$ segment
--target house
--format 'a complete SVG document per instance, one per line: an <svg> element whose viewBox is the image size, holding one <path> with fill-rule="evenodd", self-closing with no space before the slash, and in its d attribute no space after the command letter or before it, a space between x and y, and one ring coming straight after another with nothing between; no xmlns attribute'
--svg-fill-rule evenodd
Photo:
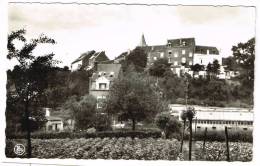
<svg viewBox="0 0 260 166"><path fill-rule="evenodd" d="M109 58L106 56L105 51L97 52L96 53L93 49L92 51L87 51L89 52L84 53L79 57L71 63L71 70L74 71L81 69L88 70L92 69L97 62L109 61Z"/></svg>
<svg viewBox="0 0 260 166"><path fill-rule="evenodd" d="M230 107L226 108L218 107L208 107L193 105L194 109L196 110L196 114L194 119L193 122L194 127L196 127L196 130L203 130L207 127L208 130L224 130L224 129L226 125L229 129L240 130L252 130L253 128L253 110L250 108L240 108ZM172 115L182 120L180 117L181 112L186 109L185 105L177 104L170 104L169 106Z"/></svg>
<svg viewBox="0 0 260 166"><path fill-rule="evenodd" d="M45 116L47 120L46 125L45 123L45 127L46 131L63 131L63 123L62 118L54 116L51 116L50 114L50 110L52 109L48 108L44 108L45 112Z"/></svg>
<svg viewBox="0 0 260 166"><path fill-rule="evenodd" d="M222 64L222 57L219 53L219 51L216 47L210 46L202 46L196 45L195 38L188 38L168 39L166 43L167 44L148 46L146 43L143 35L142 35L140 44L138 46L144 49L147 54L147 67L149 68L154 62L160 58L166 58L171 65L171 70L176 74L179 76L183 74L184 73L189 73L191 76L192 74L190 67L192 65L198 64L206 66L209 63L213 63L214 60L218 60L220 65ZM205 72L203 72L202 75L205 75Z"/></svg>
<svg viewBox="0 0 260 166"><path fill-rule="evenodd" d="M110 88L113 83L114 79L116 79L121 72L121 64L117 64L113 63L109 64L105 64L99 63L101 64L97 64L97 68L90 79L89 89L89 93L95 97L98 101L97 104L97 108L102 108L102 101L107 98L106 97L109 93Z"/></svg>

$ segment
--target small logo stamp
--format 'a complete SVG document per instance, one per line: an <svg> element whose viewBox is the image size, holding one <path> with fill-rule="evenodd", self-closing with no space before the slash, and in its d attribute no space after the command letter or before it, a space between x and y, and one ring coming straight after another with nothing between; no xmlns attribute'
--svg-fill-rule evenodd
<svg viewBox="0 0 260 166"><path fill-rule="evenodd" d="M23 155L25 152L25 146L22 144L16 144L14 148L14 153L17 155Z"/></svg>

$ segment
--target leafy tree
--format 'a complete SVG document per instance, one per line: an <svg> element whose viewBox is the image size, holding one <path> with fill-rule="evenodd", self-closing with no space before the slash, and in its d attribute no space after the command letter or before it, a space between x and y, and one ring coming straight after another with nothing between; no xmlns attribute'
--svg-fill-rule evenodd
<svg viewBox="0 0 260 166"><path fill-rule="evenodd" d="M187 117L187 113L186 110L184 110L182 111L180 116L183 122L182 136L181 143L180 152L181 154L183 149L183 145L185 130Z"/></svg>
<svg viewBox="0 0 260 166"><path fill-rule="evenodd" d="M255 51L255 38L253 38L251 39L245 43L240 43L236 46L233 46L232 49L234 57L238 66L241 68L240 73L239 79L242 85L242 88L241 88L249 97L251 101L251 103L253 103L253 99L254 79L254 71Z"/></svg>
<svg viewBox="0 0 260 166"><path fill-rule="evenodd" d="M48 74L52 68L57 62L53 60L53 54L43 55L45 56L34 57L32 54L33 50L40 44L44 44L48 43L51 44L55 44L55 41L43 35L36 39L32 39L29 43L24 36L26 31L24 30L18 30L11 33L8 37L8 43L7 47L8 51L7 59L15 59L19 62L10 73L10 77L11 77L15 86L16 95L18 96L20 100L23 104L23 109L25 114L25 118L27 133L27 146L28 158L32 157L31 156L31 140L30 136L31 130L30 119L34 119L31 115L30 107L34 103L40 104L39 100L44 94L44 90L48 87L47 78ZM20 50L16 48L13 42L16 40L20 40L23 44L22 48Z"/></svg>
<svg viewBox="0 0 260 166"><path fill-rule="evenodd" d="M218 61L219 60L214 60L212 66L212 71L215 75L215 76L219 74L220 70L219 72L220 68L220 65Z"/></svg>
<svg viewBox="0 0 260 166"><path fill-rule="evenodd" d="M75 129L78 130L84 130L93 127L95 127L95 123L96 105L96 100L93 96L89 95L88 95L81 97L79 101L75 101L75 98L71 100L67 101L72 103L66 103L67 107L70 111L70 114L73 119L74 119L75 123Z"/></svg>
<svg viewBox="0 0 260 166"><path fill-rule="evenodd" d="M124 76L120 77L116 80L114 82L112 86L108 97L105 103L105 110L110 114L117 115L119 119L126 121L127 120L132 120L132 129L135 130L136 122L148 119L153 119L157 112L162 108L160 105L161 104L159 95L154 92L147 78L141 73L137 73L134 71L127 71Z"/></svg>
<svg viewBox="0 0 260 166"><path fill-rule="evenodd" d="M191 160L192 145L192 121L195 116L196 113L194 108L192 107L188 107L186 112L186 116L189 122L189 130L190 134L189 139L189 160Z"/></svg>
<svg viewBox="0 0 260 166"><path fill-rule="evenodd" d="M166 138L170 138L169 137L171 133L175 133L180 132L180 129L181 125L179 121L175 118L171 116L169 112L162 112L158 114L157 113L155 120L156 124L165 134Z"/></svg>
<svg viewBox="0 0 260 166"><path fill-rule="evenodd" d="M165 72L169 70L170 70L170 64L169 64L167 59L165 58L161 58L157 60L156 60L153 65L149 68L149 71L150 75L158 77L163 77Z"/></svg>
<svg viewBox="0 0 260 166"><path fill-rule="evenodd" d="M235 59L234 56L230 56L228 57L223 59L223 65L227 66L225 68L225 69L230 71L234 71L238 69L238 67Z"/></svg>
<svg viewBox="0 0 260 166"><path fill-rule="evenodd" d="M131 63L132 64L135 66L136 71L140 72L144 71L145 66L146 68L147 60L147 55L144 50L140 47L136 47L133 51L132 50L128 56L126 56L125 65L126 65L124 69L127 69L127 65L128 67Z"/></svg>
<svg viewBox="0 0 260 166"><path fill-rule="evenodd" d="M162 77L160 83L159 81L159 86L160 86L163 92L165 99L171 102L172 103L176 102L177 98L184 98L185 94L184 96L185 83L183 78L176 75L171 72L173 71L166 71L163 78Z"/></svg>
<svg viewBox="0 0 260 166"><path fill-rule="evenodd" d="M200 72L198 71L203 71L204 69L204 65L196 64L191 66L190 67L193 72L193 77L194 75L194 74Z"/></svg>

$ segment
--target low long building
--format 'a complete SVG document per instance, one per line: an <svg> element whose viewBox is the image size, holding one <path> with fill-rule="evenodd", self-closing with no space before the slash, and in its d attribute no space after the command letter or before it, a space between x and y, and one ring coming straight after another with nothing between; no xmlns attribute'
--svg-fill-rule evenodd
<svg viewBox="0 0 260 166"><path fill-rule="evenodd" d="M196 114L193 122L197 130L200 130L206 128L206 127L210 130L223 130L226 126L231 129L240 130L252 130L253 128L253 110L250 108L240 108L230 107L226 108L218 107L207 107L199 106L193 105L195 106L191 106L196 110ZM181 120L180 115L182 111L186 109L186 105L173 104L169 105L171 112L172 115L175 116Z"/></svg>

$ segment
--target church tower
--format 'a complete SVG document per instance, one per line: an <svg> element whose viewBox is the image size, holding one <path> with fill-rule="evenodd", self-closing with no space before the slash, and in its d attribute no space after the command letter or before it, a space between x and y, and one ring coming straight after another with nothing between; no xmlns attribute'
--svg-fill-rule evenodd
<svg viewBox="0 0 260 166"><path fill-rule="evenodd" d="M140 47L144 47L147 46L145 39L144 34L142 34L141 40L138 46Z"/></svg>

